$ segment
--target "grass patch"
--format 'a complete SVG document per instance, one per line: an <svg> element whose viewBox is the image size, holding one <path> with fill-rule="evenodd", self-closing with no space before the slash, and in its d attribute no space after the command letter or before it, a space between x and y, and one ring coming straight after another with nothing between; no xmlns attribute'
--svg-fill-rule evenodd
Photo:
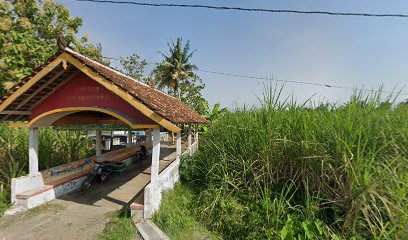
<svg viewBox="0 0 408 240"><path fill-rule="evenodd" d="M10 202L9 197L10 199L8 192L2 192L4 193L0 193L0 217L4 215L4 213L10 206Z"/></svg>
<svg viewBox="0 0 408 240"><path fill-rule="evenodd" d="M134 239L138 236L137 231L133 223L133 220L130 218L128 213L124 211L118 211L109 214L109 219L106 225L104 231L96 239L103 240L127 240Z"/></svg>
<svg viewBox="0 0 408 240"><path fill-rule="evenodd" d="M169 191L164 194L159 212L153 216L154 223L172 239L190 240L197 239L220 239L216 235L211 233L193 217L192 208L195 196L195 194L186 187L178 183L175 188Z"/></svg>

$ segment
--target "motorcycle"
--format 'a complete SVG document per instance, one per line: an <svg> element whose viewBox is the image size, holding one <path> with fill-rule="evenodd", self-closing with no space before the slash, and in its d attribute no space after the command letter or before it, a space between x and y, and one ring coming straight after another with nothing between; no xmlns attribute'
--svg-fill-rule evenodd
<svg viewBox="0 0 408 240"><path fill-rule="evenodd" d="M149 151L148 153L146 146L142 145L141 144L140 149L138 152L138 162L143 161L147 159L149 155Z"/></svg>
<svg viewBox="0 0 408 240"><path fill-rule="evenodd" d="M85 190L89 188L94 180L96 179L97 182L102 183L109 179L111 176L116 175L120 175L126 168L126 164L122 162L110 161L99 162L95 160L94 161L96 165L97 165L90 174L89 174L85 180L82 184L81 189ZM149 155L149 153L147 150L146 146L142 145L141 144L140 149L137 153L137 157L138 161L143 161L147 159Z"/></svg>
<svg viewBox="0 0 408 240"><path fill-rule="evenodd" d="M97 166L94 169L87 177L83 183L81 189L88 189L91 185L95 178L100 184L104 182L114 174L114 166L109 162L99 162L95 160L94 161Z"/></svg>

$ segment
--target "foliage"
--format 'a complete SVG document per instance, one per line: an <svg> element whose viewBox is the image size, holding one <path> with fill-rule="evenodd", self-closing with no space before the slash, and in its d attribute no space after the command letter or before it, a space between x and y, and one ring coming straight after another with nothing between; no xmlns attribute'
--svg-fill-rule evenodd
<svg viewBox="0 0 408 240"><path fill-rule="evenodd" d="M5 211L9 208L10 204L9 205L10 199L9 201L10 197L10 196L8 192L7 193L5 192L1 192L0 190L0 217L2 216Z"/></svg>
<svg viewBox="0 0 408 240"><path fill-rule="evenodd" d="M75 36L78 32L82 24L82 19L78 17L71 17L69 13L69 9L59 3L56 3L51 0L0 0L0 87L0 93L4 92L4 88L10 87L24 77L32 73L33 69L44 63L49 57L56 53L58 48L56 42L57 36L64 35L68 43L72 43L78 51L94 59L102 62L101 53L101 46L90 44L86 36L78 38Z"/></svg>
<svg viewBox="0 0 408 240"><path fill-rule="evenodd" d="M56 131L51 128L45 128L40 130L40 142L39 151L40 161L39 165L41 170L64 164L70 162L90 157L94 155L94 151L92 148L92 141L90 138L86 138L82 137L82 133L78 131Z"/></svg>
<svg viewBox="0 0 408 240"><path fill-rule="evenodd" d="M219 119L221 116L229 110L226 108L222 108L220 107L220 103L216 103L211 110L210 107L209 109L208 102L204 109L203 117L213 123ZM208 130L208 126L205 125L201 127L201 132L205 132Z"/></svg>
<svg viewBox="0 0 408 240"><path fill-rule="evenodd" d="M0 183L2 191L7 191L11 183L11 178L13 178L26 174L28 169L28 133L26 129L12 129L8 128L7 123L2 123L4 124L0 124Z"/></svg>
<svg viewBox="0 0 408 240"><path fill-rule="evenodd" d="M137 233L133 221L129 216L128 218L128 214L124 212L118 211L119 212L114 212L109 219L103 232L99 235L97 239L106 240L113 240L117 239L119 240L134 239Z"/></svg>
<svg viewBox="0 0 408 240"><path fill-rule="evenodd" d="M136 54L132 54L131 56L127 56L126 58L120 58L120 63L124 69L123 73L133 78L146 83L146 78L144 78L144 71L145 67L147 64L147 60L144 60L146 59L141 60L140 56Z"/></svg>
<svg viewBox="0 0 408 240"><path fill-rule="evenodd" d="M200 150L191 158L183 159L181 167L181 181L197 195L194 204L194 217L211 230L219 233L227 239L406 239L408 235L406 227L408 223L408 124L408 107L401 105L393 109L390 97L383 100L379 94L369 93L355 93L351 100L340 107L320 105L316 110L289 100L279 102L281 90L272 91L269 87L262 99L261 108L237 109L233 112L227 112L213 124L201 140Z"/></svg>
<svg viewBox="0 0 408 240"><path fill-rule="evenodd" d="M203 226L203 225L196 221L192 212L195 194L185 187L180 184L176 184L175 188L164 194L159 212L154 215L153 220L156 225L168 235L170 239L209 239L218 239L219 237L209 232Z"/></svg>
<svg viewBox="0 0 408 240"><path fill-rule="evenodd" d="M196 65L189 63L195 51L190 52L190 43L189 41L183 46L182 38L177 38L175 42L167 43L168 47L168 53L162 53L163 59L161 63L157 65L156 69L153 71L155 76L156 83L158 88L163 90L167 88L168 92L173 95L181 99L182 94L181 90L181 86L182 82L189 81L196 76L193 71L197 69Z"/></svg>
<svg viewBox="0 0 408 240"><path fill-rule="evenodd" d="M208 108L207 108L205 113L204 116L206 119L212 122L216 121L218 119L225 113L228 111L227 108L220 108L220 103L216 103L211 110Z"/></svg>
<svg viewBox="0 0 408 240"><path fill-rule="evenodd" d="M183 102L191 108L201 115L205 114L206 108L208 104L207 100L203 97L201 91L205 88L205 84L203 84L201 79L197 76L193 76L189 81L183 81L180 83L181 101Z"/></svg>

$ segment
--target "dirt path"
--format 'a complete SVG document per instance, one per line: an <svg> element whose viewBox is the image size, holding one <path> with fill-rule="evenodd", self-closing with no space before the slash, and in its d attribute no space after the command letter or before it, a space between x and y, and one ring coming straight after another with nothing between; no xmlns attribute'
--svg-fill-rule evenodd
<svg viewBox="0 0 408 240"><path fill-rule="evenodd" d="M63 198L55 200L49 203L21 214L0 218L0 240L31 239L95 239L99 233L103 231L107 222L109 213L128 207L141 192L146 185L150 182L150 163L143 164L135 164L129 167L123 175L114 177L104 184L94 184L89 189L71 194ZM174 147L162 146L161 151L160 171L172 162L175 158Z"/></svg>

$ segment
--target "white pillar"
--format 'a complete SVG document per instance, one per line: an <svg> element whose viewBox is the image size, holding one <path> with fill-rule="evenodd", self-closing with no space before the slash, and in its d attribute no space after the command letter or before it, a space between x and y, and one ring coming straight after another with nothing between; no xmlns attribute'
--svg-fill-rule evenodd
<svg viewBox="0 0 408 240"><path fill-rule="evenodd" d="M129 144L133 142L133 141L132 137L133 139L132 131L129 130L128 133L127 139L127 143L129 143Z"/></svg>
<svg viewBox="0 0 408 240"><path fill-rule="evenodd" d="M101 130L96 130L96 147L95 145L96 152L96 156L100 156L102 153L102 148L101 144L102 132Z"/></svg>
<svg viewBox="0 0 408 240"><path fill-rule="evenodd" d="M177 131L176 140L176 158L179 159L181 155L181 131L179 131L178 133Z"/></svg>
<svg viewBox="0 0 408 240"><path fill-rule="evenodd" d="M39 131L37 127L30 127L29 130L29 174L30 176L34 176L38 174L39 172L38 154L39 140Z"/></svg>
<svg viewBox="0 0 408 240"><path fill-rule="evenodd" d="M192 156L192 151L191 147L192 139L192 129L191 124L189 124L188 129L188 146L189 156Z"/></svg>
<svg viewBox="0 0 408 240"><path fill-rule="evenodd" d="M148 129L148 134L145 134L146 138L146 142L151 142L152 138L152 129Z"/></svg>
<svg viewBox="0 0 408 240"><path fill-rule="evenodd" d="M113 141L114 137L114 133L115 132L111 131L111 138L109 150L112 150L113 148L113 144L114 146Z"/></svg>
<svg viewBox="0 0 408 240"><path fill-rule="evenodd" d="M155 128L152 133L153 137L153 145L152 154L151 173L151 181L152 185L153 185L157 184L158 180L159 168L160 146L160 130L159 128Z"/></svg>
<svg viewBox="0 0 408 240"><path fill-rule="evenodd" d="M197 126L195 133L195 137L196 149L198 149L198 140L199 136L198 132L198 128Z"/></svg>

